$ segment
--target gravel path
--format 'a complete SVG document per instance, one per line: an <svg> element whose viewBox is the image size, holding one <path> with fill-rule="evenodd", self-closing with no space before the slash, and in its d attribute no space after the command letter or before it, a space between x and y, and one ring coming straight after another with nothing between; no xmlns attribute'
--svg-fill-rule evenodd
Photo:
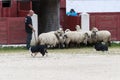
<svg viewBox="0 0 120 80"><path fill-rule="evenodd" d="M10 54L4 53L6 54L0 54L0 80L120 80L120 55L113 55L107 54L103 55L99 54L66 54L61 53L57 54L53 53L49 53L48 57L41 57L41 55L37 55L36 58L32 58L29 54L24 54L26 53L21 54L15 53L17 54Z"/></svg>

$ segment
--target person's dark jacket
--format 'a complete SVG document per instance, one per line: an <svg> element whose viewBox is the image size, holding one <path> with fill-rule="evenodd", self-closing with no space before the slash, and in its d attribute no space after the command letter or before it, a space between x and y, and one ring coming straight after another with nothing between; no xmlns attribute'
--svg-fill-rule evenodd
<svg viewBox="0 0 120 80"><path fill-rule="evenodd" d="M25 31L28 33L32 33L32 28L29 27L29 24L33 25L32 24L32 20L30 16L26 16L25 21Z"/></svg>

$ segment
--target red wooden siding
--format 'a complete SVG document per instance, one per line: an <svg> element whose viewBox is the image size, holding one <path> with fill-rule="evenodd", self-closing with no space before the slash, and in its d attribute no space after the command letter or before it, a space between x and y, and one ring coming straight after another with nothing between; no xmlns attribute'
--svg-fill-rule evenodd
<svg viewBox="0 0 120 80"><path fill-rule="evenodd" d="M8 38L8 33L7 32L8 28L7 25L8 27L7 18L0 18L0 44L6 44L8 40L7 36Z"/></svg>
<svg viewBox="0 0 120 80"><path fill-rule="evenodd" d="M64 31L66 29L75 30L75 26L77 25L81 25L81 21L80 16L72 17L74 16L66 16L65 19L65 23L63 29L64 27Z"/></svg>
<svg viewBox="0 0 120 80"><path fill-rule="evenodd" d="M31 8L32 10L32 2L30 1L31 2L25 1L19 1L18 4L18 16L22 17L26 16L26 15Z"/></svg>
<svg viewBox="0 0 120 80"><path fill-rule="evenodd" d="M9 7L2 7L2 1L0 1L0 16L3 17L16 17L17 15L17 2L12 0L11 1L11 6Z"/></svg>
<svg viewBox="0 0 120 80"><path fill-rule="evenodd" d="M14 18L8 17L10 18L6 17L8 18L0 18L0 44L16 44L25 43L26 41L25 24L24 26L24 17Z"/></svg>
<svg viewBox="0 0 120 80"><path fill-rule="evenodd" d="M28 14L28 10L32 9L32 2L30 1L23 1L11 0L11 6L9 7L2 7L2 1L0 1L0 17L19 17L17 16L22 17L26 16L27 12Z"/></svg>
<svg viewBox="0 0 120 80"><path fill-rule="evenodd" d="M2 12L1 14L2 8L2 3L0 1L0 17L2 16Z"/></svg>
<svg viewBox="0 0 120 80"><path fill-rule="evenodd" d="M17 13L17 2L13 0L12 2L11 15L10 17L17 17L18 16Z"/></svg>
<svg viewBox="0 0 120 80"><path fill-rule="evenodd" d="M118 26L117 31L118 35L117 33L118 39L116 39L120 41L120 15L119 13L118 20L118 24L117 28Z"/></svg>
<svg viewBox="0 0 120 80"><path fill-rule="evenodd" d="M60 0L60 8L66 8L66 0Z"/></svg>
<svg viewBox="0 0 120 80"><path fill-rule="evenodd" d="M64 28L65 24L65 20L66 14L66 9L64 8L60 8L60 26L61 24Z"/></svg>
<svg viewBox="0 0 120 80"><path fill-rule="evenodd" d="M64 29L66 25L66 0L60 0L60 24ZM66 28L67 28L67 27L66 26Z"/></svg>
<svg viewBox="0 0 120 80"><path fill-rule="evenodd" d="M120 35L119 37L120 31L119 27L120 25L120 13L91 13L90 16L90 24L91 28L94 27L96 27L100 30L107 30L111 32L112 36L112 40L117 40L115 41L120 40Z"/></svg>
<svg viewBox="0 0 120 80"><path fill-rule="evenodd" d="M9 37L9 42L7 43L12 44L25 43L26 41L26 36L25 29L24 18L10 18L8 19L9 23L8 22L9 26L9 35L8 39Z"/></svg>

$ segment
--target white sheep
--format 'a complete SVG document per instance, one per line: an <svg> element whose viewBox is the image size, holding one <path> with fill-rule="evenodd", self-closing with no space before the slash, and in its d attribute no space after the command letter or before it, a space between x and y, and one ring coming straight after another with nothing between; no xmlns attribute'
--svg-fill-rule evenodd
<svg viewBox="0 0 120 80"><path fill-rule="evenodd" d="M95 27L92 28L92 31L84 31L81 29L79 25L76 25L75 29L77 30L75 31L82 32L84 34L85 38L85 43L86 45L88 41L88 43L93 43L91 36L92 32L93 31L97 31L99 30Z"/></svg>
<svg viewBox="0 0 120 80"><path fill-rule="evenodd" d="M71 31L70 29L67 29L66 28L65 33Z"/></svg>
<svg viewBox="0 0 120 80"><path fill-rule="evenodd" d="M79 25L75 25L77 26L75 27L76 31L82 31L82 30Z"/></svg>
<svg viewBox="0 0 120 80"><path fill-rule="evenodd" d="M93 42L92 38L91 34L92 36L92 31L85 31L84 34L85 32L85 37L88 43L92 44ZM87 44L87 43L86 42L86 44Z"/></svg>
<svg viewBox="0 0 120 80"><path fill-rule="evenodd" d="M38 40L41 45L48 45L52 47L55 47L56 45L62 43L60 44L64 43L65 39L64 41L63 31L59 30L55 31L53 31L45 33L40 34L38 39L40 40Z"/></svg>
<svg viewBox="0 0 120 80"><path fill-rule="evenodd" d="M44 33L40 34L38 39L39 39L40 46L41 45L46 45L55 46L58 41L57 39L56 41L56 35L55 37L54 33ZM54 43L53 41L54 39Z"/></svg>
<svg viewBox="0 0 120 80"><path fill-rule="evenodd" d="M102 41L106 43L109 43L110 46L111 37L111 33L109 31L105 30L99 30L101 31L93 32L92 33L92 40L94 40L96 42Z"/></svg>
<svg viewBox="0 0 120 80"><path fill-rule="evenodd" d="M73 31L67 31L69 32L65 32L65 34L67 37L65 41L66 46L67 48L70 43L75 43L81 45L79 44L85 41L85 34L83 32Z"/></svg>
<svg viewBox="0 0 120 80"><path fill-rule="evenodd" d="M93 32L95 32L99 31L97 27L93 27L91 30Z"/></svg>
<svg viewBox="0 0 120 80"><path fill-rule="evenodd" d="M88 43L93 43L91 36L92 32L93 31L97 31L98 29L95 27L92 28L92 31L84 31L81 29L79 25L76 25L75 30L76 28L76 31L83 33L85 38L84 41L84 42L86 45L88 41Z"/></svg>

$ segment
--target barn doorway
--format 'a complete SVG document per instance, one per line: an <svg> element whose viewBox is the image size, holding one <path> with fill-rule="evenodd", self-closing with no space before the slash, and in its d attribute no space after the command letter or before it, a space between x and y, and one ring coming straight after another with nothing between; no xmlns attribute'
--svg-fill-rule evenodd
<svg viewBox="0 0 120 80"><path fill-rule="evenodd" d="M32 1L32 6L34 7L32 7L36 14L38 14L38 27L39 27L38 29L39 31L38 30L39 34L45 32L51 31L55 30L59 28L59 22L60 24L59 17L59 5L60 1L58 0L35 0L37 1Z"/></svg>

